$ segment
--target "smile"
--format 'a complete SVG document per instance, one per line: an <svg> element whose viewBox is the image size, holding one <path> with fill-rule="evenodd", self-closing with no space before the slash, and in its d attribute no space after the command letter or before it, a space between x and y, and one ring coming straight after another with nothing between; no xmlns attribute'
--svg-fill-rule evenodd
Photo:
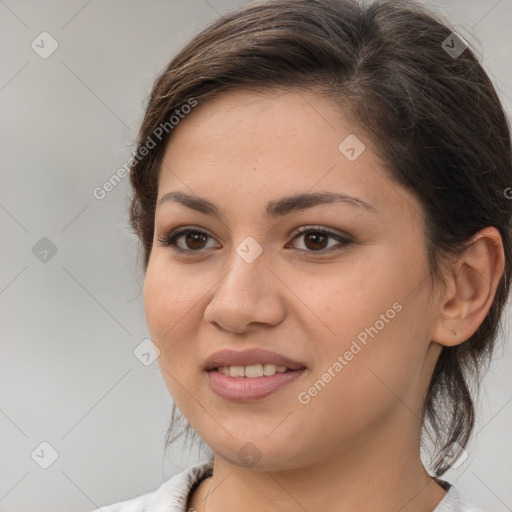
<svg viewBox="0 0 512 512"><path fill-rule="evenodd" d="M257 400L268 396L288 385L303 375L306 369L291 370L285 367L278 367L274 365L253 365L244 367L224 367L208 371L209 382L211 389L218 395L227 400L238 402L245 402ZM261 372L261 375L247 377L246 371L251 372ZM233 376L223 373L229 369L229 373L238 374L239 376ZM264 374L264 368L266 366L268 374ZM242 370L245 376L241 376ZM277 371L280 368L281 372Z"/></svg>

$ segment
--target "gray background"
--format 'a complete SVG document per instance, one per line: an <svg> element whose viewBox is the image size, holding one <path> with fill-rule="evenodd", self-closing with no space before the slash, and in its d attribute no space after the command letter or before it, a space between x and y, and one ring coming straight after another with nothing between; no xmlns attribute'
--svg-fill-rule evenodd
<svg viewBox="0 0 512 512"><path fill-rule="evenodd" d="M137 271L137 242L129 230L126 210L129 190L127 177L101 201L93 198L92 189L102 185L129 158L148 93L155 76L195 33L227 10L248 2L231 0L153 1L0 1L0 39L3 47L0 80L2 185L0 191L0 219L2 227L2 263L0 271L1 337L0 380L0 511L83 511L143 494L198 460L197 452L185 453L179 446L164 456L163 443L172 403L155 362L147 367L132 353L147 336L141 298L142 275ZM457 486L468 500L490 512L512 510L512 392L510 368L512 358L507 327L504 347L484 382L477 433L469 449L469 460L444 477ZM508 111L512 114L512 0L488 1L445 0L429 4L456 21L455 28L476 48ZM48 31L60 46L47 60L40 57L30 45L42 31ZM47 441L59 455L47 470L40 467L52 452L40 444ZM58 251L53 255L49 243L47 237Z"/></svg>

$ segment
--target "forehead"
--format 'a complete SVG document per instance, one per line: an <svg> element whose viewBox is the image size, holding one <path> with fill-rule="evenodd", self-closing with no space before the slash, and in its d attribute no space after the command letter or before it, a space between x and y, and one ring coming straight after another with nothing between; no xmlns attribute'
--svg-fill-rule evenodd
<svg viewBox="0 0 512 512"><path fill-rule="evenodd" d="M294 91L286 92L274 90L256 92L243 90L236 90L221 94L198 105L173 131L168 147L188 145L188 149L193 149L191 144L198 144L201 149L223 142L224 149L232 146L234 151L242 148L252 152L263 144L267 147L285 149L286 142L300 141L305 137L324 138L326 147L334 141L325 138L328 132L336 139L342 135L347 126L340 126L341 117L334 112L335 104L323 97L308 91Z"/></svg>
<svg viewBox="0 0 512 512"><path fill-rule="evenodd" d="M206 197L235 201L240 206L262 201L271 198L305 192L330 191L359 197L379 210L411 215L422 210L420 205L412 195L388 178L381 163L373 150L373 143L350 122L333 102L310 91L276 91L256 92L238 90L225 93L201 103L174 128L165 153L159 181L159 196L174 190L180 190Z"/></svg>

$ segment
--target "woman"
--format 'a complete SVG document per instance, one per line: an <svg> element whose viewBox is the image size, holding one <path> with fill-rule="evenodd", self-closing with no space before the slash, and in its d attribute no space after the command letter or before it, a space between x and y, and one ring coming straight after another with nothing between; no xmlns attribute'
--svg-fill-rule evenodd
<svg viewBox="0 0 512 512"><path fill-rule="evenodd" d="M389 0L363 6L352 0L278 0L250 5L220 18L192 40L174 59L155 82L140 132L130 178L134 191L130 220L143 245L145 278L144 291L146 317L164 380L181 414L214 455L209 461L193 466L147 494L101 509L105 512L274 510L413 511L475 511L441 475L465 453L475 420L471 388L491 355L509 289L512 246L510 233L511 205L506 193L512 177L510 129L492 83L465 42L439 18L415 3ZM432 460L428 472L420 456L420 444L429 448ZM168 445L176 426L174 420L167 436Z"/></svg>

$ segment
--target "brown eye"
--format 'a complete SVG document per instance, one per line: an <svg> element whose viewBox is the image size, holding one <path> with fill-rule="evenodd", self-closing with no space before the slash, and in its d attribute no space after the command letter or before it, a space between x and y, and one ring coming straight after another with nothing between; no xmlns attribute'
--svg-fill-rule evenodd
<svg viewBox="0 0 512 512"><path fill-rule="evenodd" d="M202 249L206 243L208 235L198 232L188 232L187 234L183 235L187 248L195 250Z"/></svg>
<svg viewBox="0 0 512 512"><path fill-rule="evenodd" d="M332 247L337 245L340 248L347 246L352 243L352 241L335 233L326 230L322 228L302 228L294 239L294 240L303 239L302 247L297 248L310 252L329 252ZM335 243L329 243L330 238Z"/></svg>
<svg viewBox="0 0 512 512"><path fill-rule="evenodd" d="M177 252L190 253L199 252L208 247L207 246L208 241L213 239L209 234L201 230L187 228L189 229L178 229L165 236L158 238L160 245L170 247Z"/></svg>
<svg viewBox="0 0 512 512"><path fill-rule="evenodd" d="M326 248L326 244L329 238L328 236L322 233L312 232L304 235L304 243L307 248L314 250L320 250Z"/></svg>

